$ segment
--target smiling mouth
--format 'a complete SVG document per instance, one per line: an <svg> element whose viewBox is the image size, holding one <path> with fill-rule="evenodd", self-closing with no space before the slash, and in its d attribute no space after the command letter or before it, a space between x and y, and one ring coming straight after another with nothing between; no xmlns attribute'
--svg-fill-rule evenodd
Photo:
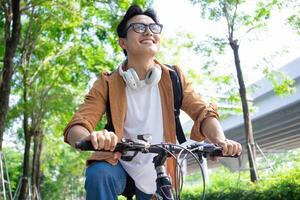
<svg viewBox="0 0 300 200"><path fill-rule="evenodd" d="M154 40L150 39L143 39L145 40L141 40L140 43L151 43L155 44L156 42Z"/></svg>

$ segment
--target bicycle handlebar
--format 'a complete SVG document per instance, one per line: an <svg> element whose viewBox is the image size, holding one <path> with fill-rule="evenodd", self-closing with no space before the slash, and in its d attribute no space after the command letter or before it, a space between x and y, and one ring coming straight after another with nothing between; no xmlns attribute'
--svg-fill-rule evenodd
<svg viewBox="0 0 300 200"><path fill-rule="evenodd" d="M144 153L154 153L159 154L164 151L166 150L173 153L178 154L184 149L179 147L172 144L165 143L154 145L150 145L149 143L142 141L134 141L126 139L122 139L121 142L117 143L116 148L115 146L114 152L119 152L123 153L128 151L132 151ZM194 143L192 144L187 146L186 148L194 153L202 153L205 157L208 156L229 157L238 157L238 155L233 156L223 155L222 152L222 148L212 144L204 143ZM102 151L111 152L106 150L100 149L102 150L95 149L92 145L91 141L80 141L76 143L75 147L78 149L85 151Z"/></svg>

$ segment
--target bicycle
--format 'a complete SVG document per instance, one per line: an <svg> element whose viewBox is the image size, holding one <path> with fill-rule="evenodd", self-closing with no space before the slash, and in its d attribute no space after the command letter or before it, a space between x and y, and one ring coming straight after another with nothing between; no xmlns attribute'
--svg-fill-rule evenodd
<svg viewBox="0 0 300 200"><path fill-rule="evenodd" d="M201 170L202 176L204 177L203 170L201 164L203 161L203 157L207 157L209 156L216 157L214 156L223 157L239 157L237 156L224 156L222 153L222 148L208 143L198 143L196 142L186 147L180 145L167 143L155 144L150 144L150 135L138 135L137 140L122 139L116 146L114 152L118 152L122 153L121 159L125 161L130 161L136 156L138 152L145 153L153 153L157 154L153 159L154 166L157 174L156 184L157 188L156 198L160 200L179 200L182 187L183 183L182 178L182 170L176 173L179 177L179 193L177 187L173 191L172 185L169 177L166 172L165 163L167 158L171 156L175 158L176 162L180 170L181 168L181 163L178 162L177 157L180 158L181 155L185 153L184 159L189 153L196 160ZM76 143L76 148L85 151L106 151L104 150L98 150L94 149L90 141L80 141ZM203 183L202 200L206 199L205 198L205 181L203 177ZM127 155L125 154L130 151L134 151L134 155ZM175 185L177 186L176 182L178 178L175 178ZM127 196L127 199L131 199L132 197Z"/></svg>

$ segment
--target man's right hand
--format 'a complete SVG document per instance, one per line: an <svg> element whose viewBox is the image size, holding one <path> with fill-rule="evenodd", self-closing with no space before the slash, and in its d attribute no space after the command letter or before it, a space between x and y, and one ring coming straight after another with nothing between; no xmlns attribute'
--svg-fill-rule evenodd
<svg viewBox="0 0 300 200"><path fill-rule="evenodd" d="M89 135L83 138L82 139L82 140L91 141L92 144L95 149L101 150L114 151L115 148L118 141L118 137L114 133L104 129L100 131L93 132Z"/></svg>
<svg viewBox="0 0 300 200"><path fill-rule="evenodd" d="M93 145L94 149L111 151L115 151L114 150L118 141L118 138L114 132L112 132L108 131L104 129L100 131L93 132L89 135L83 138L82 139L82 140L91 141L92 145ZM114 159L118 159L121 157L121 153L119 152L115 152L114 155Z"/></svg>

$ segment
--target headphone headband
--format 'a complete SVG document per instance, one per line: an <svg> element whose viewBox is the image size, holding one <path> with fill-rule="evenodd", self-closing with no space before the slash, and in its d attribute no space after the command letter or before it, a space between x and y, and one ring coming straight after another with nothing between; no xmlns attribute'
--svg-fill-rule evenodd
<svg viewBox="0 0 300 200"><path fill-rule="evenodd" d="M156 67L152 67L147 71L145 80L140 80L135 70L132 68L127 69L127 71L125 71L122 69L127 60L124 60L119 66L119 73L122 77L126 84L127 85L131 88L134 89L141 87L146 84L151 85L159 84L157 83L160 81L161 75L161 68Z"/></svg>

